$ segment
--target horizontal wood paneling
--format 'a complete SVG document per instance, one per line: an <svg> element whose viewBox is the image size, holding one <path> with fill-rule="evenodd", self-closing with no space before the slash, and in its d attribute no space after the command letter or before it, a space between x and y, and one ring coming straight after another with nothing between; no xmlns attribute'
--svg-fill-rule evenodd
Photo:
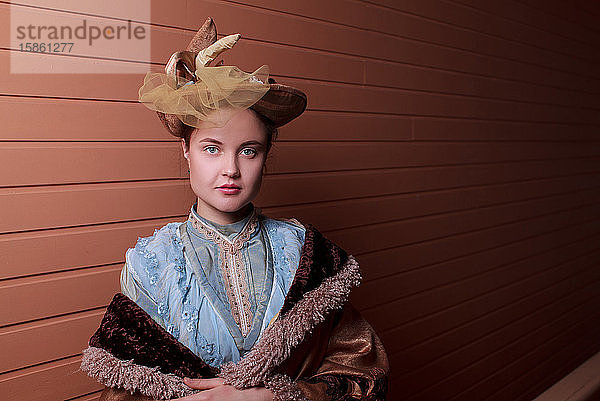
<svg viewBox="0 0 600 401"><path fill-rule="evenodd" d="M417 41L385 35L369 31L359 31L331 24L296 18L250 7L231 9L229 5L218 1L190 3L190 20L187 25L193 29L197 26L195 15L211 15L217 20L225 21L222 29L227 32L236 32L244 17L248 36L263 39L272 31L280 33L277 40L283 43L315 49L326 49L330 51L398 62L407 62L423 65L439 65L445 62L444 68L461 70L455 65L466 65L474 66L487 63L494 64L494 74L500 73L507 77L514 77L515 73L529 76L536 80L543 79L547 82L560 77L572 84L577 83L583 90L587 85L583 76L575 76L567 72L560 72L547 67L547 61L543 67L520 61L526 59L531 51L523 52L513 50L511 54L512 60L505 60L498 57L492 57L471 51L456 50L463 42L455 42L452 48L427 43L421 39ZM593 67L584 67L578 62L578 67L588 71L588 76L594 76ZM489 42L490 38L486 37L482 42L490 48ZM469 39L473 42L480 38L474 39L472 34ZM514 68L515 63L519 63L519 68ZM551 59L556 62L556 57Z"/></svg>
<svg viewBox="0 0 600 401"><path fill-rule="evenodd" d="M540 322L533 320L538 325L532 327L531 335L522 339L514 339L518 346L499 350L505 355L494 354L490 359L479 362L471 371L485 367L478 376L479 381L465 392L457 394L454 399L458 399L478 397L490 393L490 381L512 376L511 369L518 364L525 364L531 369L525 375L525 380L518 378L515 382L493 395L490 399L518 399L529 387L523 383L539 380L539 363L545 364L543 359L549 350L554 350L557 354L571 358L572 354L580 358L581 349L588 350L590 341L586 339L583 344L578 344L578 331L584 326L593 333L598 333L598 328L588 320L590 307L592 307L598 302L596 293L596 298L590 297L587 302L568 310L564 314L547 318ZM561 374L552 376L556 381L578 365L571 363L566 366L559 367ZM581 292L585 291L587 296L594 292L594 287L598 285L597 281L587 285L582 289L577 289L577 295L581 297ZM548 341L536 336L547 333L554 334ZM507 363L507 353L515 359L511 363ZM564 303L551 305L560 310ZM500 335L507 335L506 330L498 333L498 340ZM502 337L505 342L512 338ZM490 371L490 368L496 368L496 371ZM572 301L574 296L567 300ZM520 355L516 359L515 355ZM495 362L495 366L491 362Z"/></svg>
<svg viewBox="0 0 600 401"><path fill-rule="evenodd" d="M338 83L310 81L287 77L284 82L298 87L305 91L310 98L309 109L323 111L346 111L406 115L439 116L520 121L598 124L600 120L596 109L577 108L545 104L522 102L518 104L505 101L445 94L438 94L377 87L367 87ZM60 75L55 73L52 80L30 80L24 75L14 74L4 92L30 96L53 96L82 99L102 99L132 101L137 100L137 90L142 80L141 76L111 74L105 77L99 76L92 80L85 74ZM48 55L14 52L15 56L23 58L22 62L48 63ZM124 91L123 97L102 83L109 78ZM0 49L0 67L7 68L9 52ZM89 59L82 59L82 69L86 63L97 62ZM0 74L9 73L5 68Z"/></svg>
<svg viewBox="0 0 600 401"><path fill-rule="evenodd" d="M585 25L584 21L591 17L579 3L575 8L566 6L565 8L560 2L553 3L551 7L544 6L543 2L536 2L521 1L508 4L486 4L470 0L456 0L456 3L466 5L470 8L483 11L490 15L496 15L501 16L499 19L516 21L523 25L534 27L540 29L545 33L552 33L571 39L569 40L596 46L600 38L600 34L589 27L593 27L594 23ZM574 19L568 16L574 12L578 16Z"/></svg>
<svg viewBox="0 0 600 401"><path fill-rule="evenodd" d="M75 140L84 141L102 140L111 141L131 141L135 140L174 141L172 136L166 137L166 130L152 112L140 104L119 102L101 101L73 100L26 97L0 96L0 117L4 123L3 128L0 132L0 138L4 141L43 141L47 142Z"/></svg>
<svg viewBox="0 0 600 401"><path fill-rule="evenodd" d="M430 369L439 374L446 374L442 368L435 368L441 354L446 364L455 364L459 368L459 362L466 366L470 363L468 358L475 358L471 361L486 355L493 349L489 344L494 344L498 350L514 341L523 334L522 328L526 327L533 331L543 324L553 320L556 314L565 313L579 304L574 304L582 300L568 296L573 293L563 288L562 298L557 297L560 286L552 286L548 291L553 293L554 297L550 303L544 304L544 297L529 297L512 304L462 325L451 329L418 344L391 354L396 358L411 361L410 366L397 366L401 369L398 374L408 375ZM588 295L593 295L594 282L584 289ZM388 338L385 332L382 338ZM418 335L417 331L412 335Z"/></svg>
<svg viewBox="0 0 600 401"><path fill-rule="evenodd" d="M591 315L592 319L580 321L572 330L567 330L572 333L587 327L592 335L584 341L573 339L562 344L551 343L544 347L538 350L537 355L527 355L528 359L526 362L531 368L522 376L515 380L501 391L497 392L491 399L500 400L504 397L509 397L514 394L517 400L527 400L529 394L537 394L546 389L544 383L548 381L554 382L558 381L575 369L580 366L582 357L585 361L586 355L593 354L597 346L592 336L598 337L600 334L598 331L598 326L593 326L593 320L598 315ZM545 360L540 355L547 353L549 349L554 352L552 357ZM536 383L535 387L530 387L532 383Z"/></svg>
<svg viewBox="0 0 600 401"><path fill-rule="evenodd" d="M458 43L464 48L476 46L483 51L489 51L483 39L489 36L520 46L530 46L533 51L540 49L553 51L558 48L573 55L595 61L599 60L598 56L590 52L594 50L593 46L582 42L582 37L570 39L561 35L557 35L550 31L543 31L503 18L482 18L493 14L484 14L480 11L449 2L434 0L414 2L390 3L397 11L392 11L388 8L378 7L371 2L333 0L323 4L308 2L282 2L275 0L254 0L241 2L250 6L255 6L371 31L443 45L454 46ZM506 6L493 4L482 4L479 8L503 8L505 12L523 5ZM467 35L481 34L482 41L472 41ZM471 6L478 6L478 2L472 2ZM507 56L513 53L506 51Z"/></svg>
<svg viewBox="0 0 600 401"><path fill-rule="evenodd" d="M461 72L440 70L418 67L396 63L382 62L365 63L365 84L410 90L447 93L484 98L511 100L521 103L542 103L585 108L598 109L599 103L595 94L552 86L545 86L530 82L517 82L510 80Z"/></svg>
<svg viewBox="0 0 600 401"><path fill-rule="evenodd" d="M224 60L249 72L267 63L275 80L302 88L308 95L307 113L280 130L257 203L270 216L295 218L314 225L359 260L364 280L350 298L381 336L391 361L389 400L529 400L598 350L599 234L600 110L600 32L596 27L598 8L590 3L524 0L518 2L349 0L315 1L234 0L170 1L151 0L151 19L95 5L90 17L116 23L133 17L151 32L151 70L160 71L172 52L184 47L207 16L215 18L220 36L241 31L243 38ZM81 351L98 324L112 295L119 289L119 275L126 249L168 222L184 220L194 199L178 140L168 135L154 113L136 102L144 74L9 74L11 56L33 64L78 64L83 72L96 64L109 63L125 70L142 60L19 53L10 48L8 28L0 33L0 234L0 303L11 307L0 308L0 395L12 400L98 400L101 386L78 370ZM45 9L31 7L31 0L12 2L28 14L80 18L86 9L83 3L66 8L48 1ZM0 0L0 22L9 27L10 3Z"/></svg>
<svg viewBox="0 0 600 401"><path fill-rule="evenodd" d="M452 362L445 366L445 380L432 387L428 388L419 395L412 397L416 400L429 400L431 391L443 397L456 395L456 389L470 385L484 378L493 379L500 369L508 370L519 362L531 367L535 366L531 360L539 360L539 356L547 355L548 350L559 349L575 339L578 326L587 326L588 330L595 326L581 312L567 314L560 319L548 321L546 325L541 325L531 332L516 340L506 348L499 347L497 352L489 355L483 360L462 371L449 375L448 365L452 366ZM582 281L593 278L588 275L578 278ZM586 309L595 304L593 301ZM598 278L597 270L594 278ZM405 380L400 379L400 385ZM478 396L486 395L480 392Z"/></svg>
<svg viewBox="0 0 600 401"><path fill-rule="evenodd" d="M40 276L32 278L20 278L0 283L0 298L5 305L11 304L13 307L0 310L0 321L7 325L43 318L49 316L55 316L99 307L108 304L113 294L120 291L119 276L122 264L104 266L73 272L61 272L53 274L51 278Z"/></svg>
<svg viewBox="0 0 600 401"><path fill-rule="evenodd" d="M61 359L66 355L77 355L86 347L90 336L98 327L106 308L73 314L66 317L55 317L9 327L0 328L0 352L5 356L0 362L0 372L11 371L45 362ZM68 337L71 341L63 341Z"/></svg>
<svg viewBox="0 0 600 401"><path fill-rule="evenodd" d="M557 141L579 143L588 141L593 142L598 142L597 127L593 125L567 125L520 122L479 121L471 119L449 119L427 118L414 118L413 129L413 139L426 141L433 140L439 141L458 140L477 141L508 140L517 142L524 141L553 142Z"/></svg>
<svg viewBox="0 0 600 401"><path fill-rule="evenodd" d="M386 330L415 321L420 318L445 310L450 305L460 304L470 300L464 308L451 310L454 314L454 322L461 322L461 316L467 315L473 319L481 315L475 313L481 313L494 302L497 307L501 307L506 300L507 291L488 295L486 291L491 291L490 286L495 284L485 276L480 277L476 276L473 280L475 284L483 286L479 288L473 288L465 283L459 282L455 284L432 289L430 293L426 292L418 293L410 297L400 298L366 311L374 323L382 330ZM552 263L565 257L558 249L553 252L549 252L533 256L531 263L539 263L537 273L548 267L544 264ZM516 288L525 288L525 279L514 283ZM438 320L436 330L441 330L443 326L452 320L442 322ZM394 313L395 322L385 318L386 313ZM576 251L583 252L581 248L574 247ZM501 280L511 280L510 275ZM476 310L465 309L470 306Z"/></svg>
<svg viewBox="0 0 600 401"><path fill-rule="evenodd" d="M78 395L82 395L101 390L103 387L98 383L92 380L83 372L79 370L81 360L80 356L63 358L57 361L12 372L0 376L0 386L3 396L12 401L41 401L70 399ZM35 383L35 387L31 383Z"/></svg>
<svg viewBox="0 0 600 401"><path fill-rule="evenodd" d="M147 209L138 207L151 199L150 208L155 216L170 216L181 215L185 210L180 202L193 199L189 185L182 181L165 180L152 182L91 184L85 184L56 187L52 186L46 187L20 188L13 190L0 190L0 203L6 207L5 211L22 211L19 215L5 213L0 224L0 232L21 231L113 222L115 213L120 221L127 221L148 218ZM40 204L45 204L44 209L36 206ZM95 207L91 205L103 205L103 207Z"/></svg>
<svg viewBox="0 0 600 401"><path fill-rule="evenodd" d="M35 185L64 184L90 182L122 181L135 179L140 180L178 178L181 174L182 153L180 144L158 143L64 143L54 144L30 142L5 143L0 150L0 159L11 168L0 171L0 183L4 186ZM143 163L132 163L138 157ZM55 163L58 158L61 162Z"/></svg>
<svg viewBox="0 0 600 401"><path fill-rule="evenodd" d="M578 37L575 33L581 30L576 26L569 26L565 32L557 32L547 28L555 28L564 22L559 19L550 22L545 27L537 21L544 21L546 16L534 12L518 2L501 3L428 1L407 2L396 5L404 12L416 13L419 17L429 19L453 26L460 29L476 32L508 40L516 44L526 44L535 47L563 53L596 62L599 58L593 52L594 47L593 43L586 42L587 36L580 31Z"/></svg>
<svg viewBox="0 0 600 401"><path fill-rule="evenodd" d="M550 280L554 284L561 283L562 275L568 274L573 264L569 265L570 260L563 261L565 252L586 250L571 243L558 245L556 250L548 251L542 255L533 255L523 258L523 261L512 261L505 266L457 282L404 297L398 302L404 305L421 304L421 310L404 313L405 327L394 334L399 339L413 339L400 344L405 348L392 351L394 355L398 353L405 357L413 357L419 355L421 359L410 366L401 367L397 373L413 377L418 369L438 361L427 358L427 351L432 352L450 339L444 336L452 336L458 342L445 349L449 351L459 351L462 347L471 346L473 341L484 334L492 334L506 325L543 307L546 301L559 294L557 288L551 287L553 291L546 291L545 296L536 303L530 298L527 303L521 302L523 297L532 295L544 288L545 280ZM475 305L475 301L492 300L499 294L526 287L528 291L520 293L514 291L510 292L515 305L508 303L499 307L493 303ZM463 308L477 308L479 315L473 315L474 320L465 323L455 318ZM424 332L419 330L434 322L433 318L444 319L444 326L439 327L436 332L427 332L431 337L423 338ZM448 303L441 305L435 298L448 295ZM526 268L525 263L541 263L535 268ZM573 290L568 281L563 282L565 291ZM494 283L494 279L502 273L506 276ZM481 285L481 287L468 290L468 285ZM457 339L460 334L466 335L467 339ZM584 261L595 257L595 253L588 256ZM452 291L462 292L456 296ZM501 320L492 323L492 318ZM487 342L488 347L495 343ZM593 238L597 240L597 231Z"/></svg>
<svg viewBox="0 0 600 401"><path fill-rule="evenodd" d="M524 239L519 239L512 243L501 243L489 248L475 248L475 253L458 255L449 260L431 263L399 275L406 278L406 282L390 294L400 302L415 302L415 299L430 297L430 299L435 300L432 295L470 282L485 281L488 286L497 284L490 281L496 274L507 274L506 278L500 279L515 281L519 274L528 274L532 269L526 269L522 272L517 270L522 264L535 258L546 257L554 248L558 248L557 252L568 252L579 242L587 241L598 234L598 220L583 224L578 221L573 225L564 227ZM419 350L411 348L432 346L432 351L436 351L435 344L431 345L428 341L442 342L449 349L466 344L472 340L471 335L478 336L476 331L465 337L456 337L445 332L453 327L440 323L435 329L430 326L436 323L436 316L429 317L421 311L409 311L404 313L406 324L395 326L384 332L384 339L395 339L399 341L389 344L389 351L393 354L405 349L419 359L410 360L424 364L430 356L423 354L418 354ZM495 327L489 322L480 329L493 331ZM411 365L397 368L402 372L410 371ZM487 253L493 261L482 266L487 260ZM456 269L457 273L453 277L450 269ZM374 286L373 281L362 286ZM513 316L506 314L506 319ZM442 304L442 308L448 305ZM422 335L426 332L427 336Z"/></svg>
<svg viewBox="0 0 600 401"><path fill-rule="evenodd" d="M95 3L93 4L88 4L76 2L56 2L52 0L17 0L8 2L4 0L0 2L14 5L23 6L27 8L40 9L48 11L58 11L66 14L79 15L89 15L106 19L123 20L131 19L133 21L151 23L158 23L158 17L163 16L168 16L175 17L174 13L168 14L170 10L174 10L181 9L185 4L185 0L172 0L169 7L160 7L161 2L154 0L149 1L148 4L153 12L152 17L146 16L146 10L135 9L143 2L126 4L119 8L113 8L108 4ZM155 15L158 10L163 15Z"/></svg>
<svg viewBox="0 0 600 401"><path fill-rule="evenodd" d="M6 141L42 141L46 142L65 141L109 141L113 142L132 141L151 141L176 142L177 139L169 135L159 119L154 117L154 113L140 104L116 102L35 98L27 97L0 97L0 118L7 123L0 132L0 139ZM303 117L281 128L279 140L311 140L315 141L332 140L398 140L411 138L412 122L404 117L372 115L365 113L354 115L341 112L328 112L308 111ZM66 118L69 114L81 116L81 119ZM47 130L48 125L56 130Z"/></svg>
<svg viewBox="0 0 600 401"><path fill-rule="evenodd" d="M551 232L534 237L520 240L526 245L519 246L513 242L506 244L498 244L491 249L484 249L476 253L457 257L450 260L432 264L427 264L422 267L398 274L386 276L379 280L371 281L363 285L359 292L367 295L362 299L360 304L365 308L375 307L403 298L411 296L420 297L428 297L425 291L434 290L439 291L443 290L451 293L437 300L444 306L450 305L457 296L469 297L469 290L453 291L454 284L460 284L462 280L473 280L477 283L476 290L484 292L488 285L499 285L505 280L519 280L519 274L525 274L532 270L516 271L509 270L506 266L520 259L526 259L544 252L549 252L554 247L559 247L565 235L569 235L570 244L573 237L581 241L591 241L596 232L589 233L586 229L582 235L580 226L569 226ZM444 240L436 241L421 248L432 248ZM490 256L495 256L492 263L485 264ZM420 313L420 311L412 310L405 313ZM492 232L495 228L487 228ZM579 225L586 222L578 221ZM529 220L521 224L528 224Z"/></svg>
<svg viewBox="0 0 600 401"><path fill-rule="evenodd" d="M2 254L2 273L0 279L12 278L50 273L58 271L79 269L83 267L99 266L118 263L124 260L124 253L127 247L133 247L138 236L147 236L152 235L154 229L161 227L173 219L152 219L139 221L102 224L100 225L51 229L0 235L0 254ZM22 254L27 254L28 258L21 258ZM186 218L181 216L182 221Z"/></svg>
<svg viewBox="0 0 600 401"><path fill-rule="evenodd" d="M473 330L477 332L495 327L496 319L518 318L512 327L510 327L511 320L500 320L498 324L506 324L488 336L463 348L452 345L449 356L444 356L444 350L439 348L435 351L438 359L420 369L412 369L410 373L399 379L399 385L405 384L421 395L418 399L427 399L431 393L449 395L448 391L456 391L461 388L468 388L479 380L484 381L487 377L486 391L495 391L497 381L491 381L497 370L505 367L510 360L502 353L504 343L500 340L511 341L511 337L505 337L508 329L516 330L518 334L513 334L515 344L508 344L518 346L519 339L526 334L527 324L532 318L531 314L536 308L540 309L560 298L563 302L575 299L579 299L583 296L581 290L574 291L574 283L580 283L589 287L587 293L593 292L597 295L598 275L595 259L582 277L576 277L576 267L581 267L581 261L563 266L562 276L551 286L540 292L535 292L535 287L531 288L532 281L523 283L526 287L515 286L508 290L525 295L534 290L534 295L523 299L514 305L502 307L496 314L499 303L490 296L482 297L476 301L480 305L487 305L486 310L479 310L480 316L489 315L487 319L481 319L474 323L469 323L468 327L453 330L448 334L467 335ZM472 317L475 310L482 308L472 303L456 310L454 314L439 314L435 316L437 321L459 321L461 313L467 313ZM426 387L421 383L410 382L417 374L425 372L432 376L430 385ZM483 362L462 370L465 358L483 358ZM489 355L497 360L496 365L488 366L489 360L481 355ZM589 310L598 303L597 298L586 305L586 309L589 317ZM405 355L401 352L392 357L398 360L407 360ZM508 291L495 294L505 302ZM544 325L539 324L534 329L546 334ZM518 357L526 355L527 349L516 350ZM535 337L536 344L544 343L544 337ZM536 284L540 279L546 279L547 274L537 276ZM566 330L571 326L567 323L558 330ZM579 315L582 322L587 323L585 315ZM515 374L508 371L505 379ZM597 259L597 253L589 258ZM553 322L553 317L544 322ZM559 308L554 305L553 313ZM435 322L429 321L430 327ZM579 341L575 337L571 341ZM581 330L576 336L581 336ZM400 339L395 336L395 342ZM459 374L455 374L460 367Z"/></svg>

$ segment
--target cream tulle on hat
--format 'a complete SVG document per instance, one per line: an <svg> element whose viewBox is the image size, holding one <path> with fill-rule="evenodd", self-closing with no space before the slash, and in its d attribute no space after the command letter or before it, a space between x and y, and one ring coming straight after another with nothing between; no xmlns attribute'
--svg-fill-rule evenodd
<svg viewBox="0 0 600 401"><path fill-rule="evenodd" d="M212 126L223 127L235 112L248 108L258 101L269 89L268 79L269 69L267 65L263 65L252 73L247 73L234 66L200 67L195 71L196 81L176 77L160 73L148 73L145 78L144 84L139 91L139 100L147 107L153 110L177 116L184 123L189 126L198 127Z"/></svg>

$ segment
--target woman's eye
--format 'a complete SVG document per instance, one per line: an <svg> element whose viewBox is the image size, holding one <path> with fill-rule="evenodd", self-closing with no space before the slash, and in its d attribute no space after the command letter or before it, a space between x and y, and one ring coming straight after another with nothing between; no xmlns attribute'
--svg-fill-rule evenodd
<svg viewBox="0 0 600 401"><path fill-rule="evenodd" d="M246 156L252 156L256 154L257 152L253 149L251 148L247 148L242 150L242 154Z"/></svg>
<svg viewBox="0 0 600 401"><path fill-rule="evenodd" d="M218 148L214 146L208 146L204 148L204 150L211 154L215 154L218 150Z"/></svg>

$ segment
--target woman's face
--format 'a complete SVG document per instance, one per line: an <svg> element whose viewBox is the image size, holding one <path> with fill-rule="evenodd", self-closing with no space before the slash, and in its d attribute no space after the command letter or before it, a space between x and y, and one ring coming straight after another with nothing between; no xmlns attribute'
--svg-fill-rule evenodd
<svg viewBox="0 0 600 401"><path fill-rule="evenodd" d="M246 109L235 114L224 127L210 128L197 128L191 133L189 150L185 147L185 140L181 139L183 151L189 165L191 186L198 199L197 212L202 216L218 224L228 224L242 219L246 213L246 206L258 195L262 181L263 168L266 158L267 136L261 122L252 110ZM228 185L234 188L223 188Z"/></svg>

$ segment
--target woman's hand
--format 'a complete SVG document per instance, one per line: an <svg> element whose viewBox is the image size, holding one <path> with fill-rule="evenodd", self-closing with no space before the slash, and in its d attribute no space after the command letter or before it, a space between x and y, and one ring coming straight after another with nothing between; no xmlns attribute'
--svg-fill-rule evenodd
<svg viewBox="0 0 600 401"><path fill-rule="evenodd" d="M224 401L272 401L274 396L272 392L264 387L260 386L239 390L233 386L223 384L224 379L220 378L200 379L194 379L184 378L184 383L189 387L194 389L205 390L195 394L181 398L175 399L171 401L209 401L213 400Z"/></svg>

